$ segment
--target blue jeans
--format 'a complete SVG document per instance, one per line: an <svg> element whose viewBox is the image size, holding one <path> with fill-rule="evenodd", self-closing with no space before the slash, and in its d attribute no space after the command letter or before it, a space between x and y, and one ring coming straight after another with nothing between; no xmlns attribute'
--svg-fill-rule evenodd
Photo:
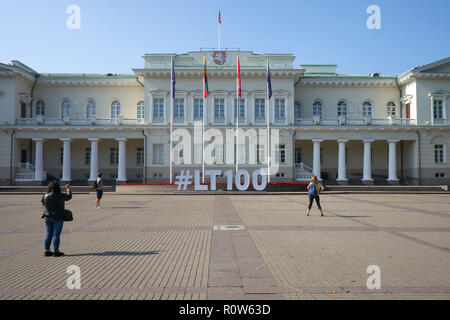
<svg viewBox="0 0 450 320"><path fill-rule="evenodd" d="M46 230L46 237L44 241L44 244L45 250L50 250L50 246L53 238L53 247L54 251L58 251L59 250L60 240L60 235L62 231L63 225L63 221L47 221L45 222Z"/></svg>

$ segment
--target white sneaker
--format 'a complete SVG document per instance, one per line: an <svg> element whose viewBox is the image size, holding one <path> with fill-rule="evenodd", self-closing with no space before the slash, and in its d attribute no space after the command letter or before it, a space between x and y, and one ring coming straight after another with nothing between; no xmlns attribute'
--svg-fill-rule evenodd
<svg viewBox="0 0 450 320"><path fill-rule="evenodd" d="M97 209L102 209L103 207L99 205L100 206L96 206Z"/></svg>

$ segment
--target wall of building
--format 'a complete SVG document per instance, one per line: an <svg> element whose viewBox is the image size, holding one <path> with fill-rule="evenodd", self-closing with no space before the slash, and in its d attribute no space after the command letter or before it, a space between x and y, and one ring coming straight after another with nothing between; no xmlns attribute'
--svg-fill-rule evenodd
<svg viewBox="0 0 450 320"><path fill-rule="evenodd" d="M367 100L372 102L373 106L373 118L387 118L386 106L389 101L394 101L398 107L399 103L399 90L395 87L353 87L349 88L345 87L317 86L301 86L301 81L295 91L295 99L301 103L302 107L302 118L313 118L312 107L315 100L322 101L322 117L325 119L333 119L337 118L337 104L342 98L347 104L347 118L361 118L361 109L363 102Z"/></svg>
<svg viewBox="0 0 450 320"><path fill-rule="evenodd" d="M35 86L34 103L41 99L45 102L46 106L45 116L49 118L61 118L61 105L64 99L69 99L72 107L72 117L79 118L86 118L86 107L89 99L93 99L96 103L97 118L111 118L111 104L114 100L118 100L121 104L121 112L124 118L137 118L137 104L140 100L144 100L144 88L136 82L136 87L124 86L110 86L112 87L97 86L83 87L79 86L75 87L71 86Z"/></svg>
<svg viewBox="0 0 450 320"><path fill-rule="evenodd" d="M417 93L418 115L421 120L421 124L426 124L428 120L431 124L432 111L431 100L431 97L428 95L432 92L440 90L444 90L450 93L450 81L440 80L427 80L417 79ZM450 97L447 95L445 106L446 104L447 120L449 116L450 104Z"/></svg>

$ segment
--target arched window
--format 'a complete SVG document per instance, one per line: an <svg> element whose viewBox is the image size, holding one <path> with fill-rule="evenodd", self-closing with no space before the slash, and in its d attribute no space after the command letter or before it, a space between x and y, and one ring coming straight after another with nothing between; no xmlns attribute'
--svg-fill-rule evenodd
<svg viewBox="0 0 450 320"><path fill-rule="evenodd" d="M317 116L322 117L322 103L318 100L313 103L313 116Z"/></svg>
<svg viewBox="0 0 450 320"><path fill-rule="evenodd" d="M61 107L61 113L62 117L64 117L71 116L72 112L71 104L69 100L67 99L66 99L62 102Z"/></svg>
<svg viewBox="0 0 450 320"><path fill-rule="evenodd" d="M363 103L362 110L362 116L364 117L368 117L372 118L373 114L373 107L371 102L370 101L366 101Z"/></svg>
<svg viewBox="0 0 450 320"><path fill-rule="evenodd" d="M298 120L301 119L301 103L299 101L295 101L294 104L294 120Z"/></svg>
<svg viewBox="0 0 450 320"><path fill-rule="evenodd" d="M93 99L89 99L91 100L88 100L86 108L86 114L87 118L90 118L96 116L96 104L94 100Z"/></svg>
<svg viewBox="0 0 450 320"><path fill-rule="evenodd" d="M393 101L389 101L387 104L387 116L396 116L396 105Z"/></svg>
<svg viewBox="0 0 450 320"><path fill-rule="evenodd" d="M137 118L139 119L143 119L144 117L144 101L142 100L137 103Z"/></svg>
<svg viewBox="0 0 450 320"><path fill-rule="evenodd" d="M111 118L114 119L118 118L118 117L121 113L121 106L119 101L116 100L111 103Z"/></svg>
<svg viewBox="0 0 450 320"><path fill-rule="evenodd" d="M347 116L347 105L345 101L342 100L338 102L337 107L337 116Z"/></svg>
<svg viewBox="0 0 450 320"><path fill-rule="evenodd" d="M45 102L43 100L39 100L38 102L37 100L36 107L36 116L44 116L45 114Z"/></svg>

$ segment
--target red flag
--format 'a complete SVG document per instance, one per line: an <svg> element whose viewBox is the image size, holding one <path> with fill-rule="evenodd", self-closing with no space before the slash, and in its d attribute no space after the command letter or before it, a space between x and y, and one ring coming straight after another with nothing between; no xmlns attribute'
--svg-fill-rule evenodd
<svg viewBox="0 0 450 320"><path fill-rule="evenodd" d="M239 55L237 55L237 93L240 99L241 95L241 81L240 70Z"/></svg>
<svg viewBox="0 0 450 320"><path fill-rule="evenodd" d="M220 8L219 10L219 14L218 19L220 25L221 23L221 19Z"/></svg>

